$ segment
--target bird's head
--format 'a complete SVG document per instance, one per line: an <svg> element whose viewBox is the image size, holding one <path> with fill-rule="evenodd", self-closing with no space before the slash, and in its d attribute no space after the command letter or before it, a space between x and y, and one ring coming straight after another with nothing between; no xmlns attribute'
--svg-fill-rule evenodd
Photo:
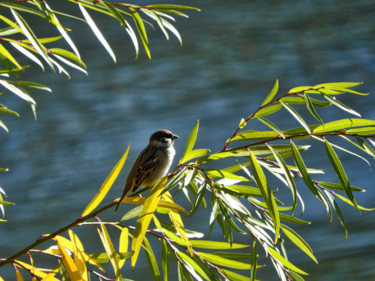
<svg viewBox="0 0 375 281"><path fill-rule="evenodd" d="M175 139L179 138L180 137L174 134L170 131L165 129L160 129L151 135L150 140L150 144L153 144L158 146L165 147L172 146Z"/></svg>

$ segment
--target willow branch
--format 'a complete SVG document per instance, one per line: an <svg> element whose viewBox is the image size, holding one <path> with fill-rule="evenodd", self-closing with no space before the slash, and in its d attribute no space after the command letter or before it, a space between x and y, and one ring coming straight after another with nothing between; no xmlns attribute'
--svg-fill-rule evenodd
<svg viewBox="0 0 375 281"><path fill-rule="evenodd" d="M75 221L46 236L42 237L23 249L18 252L12 256L8 258L4 259L0 261L0 267L14 262L14 260L27 253L31 250L44 243L63 233L72 228L92 218L116 205L118 203L115 201L108 204L97 210L92 212L86 216L80 217Z"/></svg>

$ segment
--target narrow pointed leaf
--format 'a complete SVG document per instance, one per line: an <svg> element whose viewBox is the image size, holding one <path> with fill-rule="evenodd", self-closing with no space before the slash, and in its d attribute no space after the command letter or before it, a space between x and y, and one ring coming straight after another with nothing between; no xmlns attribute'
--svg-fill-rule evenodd
<svg viewBox="0 0 375 281"><path fill-rule="evenodd" d="M147 55L149 59L150 57L151 59L151 55L148 44L148 39L145 27L144 26L142 18L140 17L138 13L135 9L130 7L129 10L133 18L135 24L137 28L139 34Z"/></svg>
<svg viewBox="0 0 375 281"><path fill-rule="evenodd" d="M188 267L186 268L189 270L189 268L194 270L195 271L188 271L193 274L196 273L197 273L205 279L205 280L210 281L210 279L201 267L190 257L184 253L180 251L178 251L177 254L186 264L184 265ZM199 276L197 276L198 278L198 280L200 280Z"/></svg>
<svg viewBox="0 0 375 281"><path fill-rule="evenodd" d="M127 227L123 227L119 238L119 252L122 253L128 252L129 236L129 228ZM119 261L119 268L121 269L125 263L126 259L123 259Z"/></svg>
<svg viewBox="0 0 375 281"><path fill-rule="evenodd" d="M44 67L42 63L36 56L26 49L19 44L18 44L14 42L10 42L11 45L28 58L36 63L36 64L40 66L43 71L44 69Z"/></svg>
<svg viewBox="0 0 375 281"><path fill-rule="evenodd" d="M348 178L342 165L341 162L338 157L331 145L328 141L325 141L325 145L327 153L328 156L332 166L334 169L337 176L343 187L345 192L351 201L357 209L359 209L358 208L357 204L350 187Z"/></svg>
<svg viewBox="0 0 375 281"><path fill-rule="evenodd" d="M71 280L82 280L82 278L80 274L76 265L71 257L67 252L63 246L61 245L59 237L55 237L55 240L57 244L63 263Z"/></svg>
<svg viewBox="0 0 375 281"><path fill-rule="evenodd" d="M266 116L274 113L278 111L284 107L280 104L275 104L273 105L267 106L262 108L255 113L251 118L254 118Z"/></svg>
<svg viewBox="0 0 375 281"><path fill-rule="evenodd" d="M280 225L280 219L278 210L276 204L275 199L268 185L267 180L261 167L258 161L252 152L250 152L250 161L252 166L253 172L254 177L258 187L260 190L262 194L262 196L267 206L271 216L273 220L273 222L275 233L275 237L274 242L276 243L279 237Z"/></svg>
<svg viewBox="0 0 375 281"><path fill-rule="evenodd" d="M0 43L0 53L4 56L10 61L18 68L21 69L21 67L17 61L7 49Z"/></svg>
<svg viewBox="0 0 375 281"><path fill-rule="evenodd" d="M270 121L264 118L259 117L258 120L260 121L271 129L278 134L280 134L278 135L284 139L285 139L285 136L281 130L274 124Z"/></svg>
<svg viewBox="0 0 375 281"><path fill-rule="evenodd" d="M287 109L294 118L304 127L306 131L310 134L311 132L309 127L303 119L298 113L297 111L296 111L291 107L287 104L280 100L279 102L281 103L283 107Z"/></svg>
<svg viewBox="0 0 375 281"><path fill-rule="evenodd" d="M236 243L231 243L218 241L202 240L190 240L191 245L195 248L212 249L217 249L215 250L222 249L228 249L226 250L233 249L240 249L250 247L249 245Z"/></svg>
<svg viewBox="0 0 375 281"><path fill-rule="evenodd" d="M293 177L289 169L284 161L277 152L277 151L272 148L272 146L269 146L270 149L275 157L276 160L282 170L289 187L291 189L293 198L292 210L292 214L294 214L295 209L297 205L297 188L294 181Z"/></svg>
<svg viewBox="0 0 375 281"><path fill-rule="evenodd" d="M324 133L328 132L344 130L347 128L357 127L364 126L374 126L375 124L375 120L362 119L358 118L347 118L349 119L344 119L338 120L323 124L320 126L316 127L313 131L313 133Z"/></svg>
<svg viewBox="0 0 375 281"><path fill-rule="evenodd" d="M119 264L113 244L108 232L104 224L102 223L100 224L101 228L102 229L98 229L98 232L103 244L105 250L109 258L115 274L115 280L118 281L122 281L122 277Z"/></svg>
<svg viewBox="0 0 375 281"><path fill-rule="evenodd" d="M88 279L88 273L86 265L85 257L83 253L84 253L84 249L82 243L77 235L76 235L70 228L68 232L73 248L73 253L74 261L80 274L82 278L82 280L87 281Z"/></svg>
<svg viewBox="0 0 375 281"><path fill-rule="evenodd" d="M199 119L196 124L192 130L188 138L183 155L180 161L180 163L184 163L184 162L188 161L189 155L193 149L193 148L195 144L198 132L199 126Z"/></svg>
<svg viewBox="0 0 375 281"><path fill-rule="evenodd" d="M306 103L306 105L309 111L314 118L322 124L323 124L323 122L321 118L316 111L312 102L309 96L306 93L303 95Z"/></svg>
<svg viewBox="0 0 375 281"><path fill-rule="evenodd" d="M357 204L356 207L352 202L352 201L336 193L333 194L341 200L348 204L357 208L361 210L367 211L371 211L375 210L375 208L368 208L361 206Z"/></svg>
<svg viewBox="0 0 375 281"><path fill-rule="evenodd" d="M267 104L274 98L278 91L279 87L279 81L280 80L276 79L275 83L271 91L261 105L261 106L265 106L263 105Z"/></svg>
<svg viewBox="0 0 375 281"><path fill-rule="evenodd" d="M117 177L121 170L126 160L129 150L130 145L129 144L125 152L119 161L112 170L106 179L103 183L99 191L87 206L84 211L83 210L82 216L84 216L88 214L94 210L102 201L112 186Z"/></svg>
<svg viewBox="0 0 375 281"><path fill-rule="evenodd" d="M146 258L148 262L150 270L154 280L157 281L161 281L161 278L159 269L157 261L154 253L149 242L148 242L147 238L144 238L143 243L144 248L146 256Z"/></svg>
<svg viewBox="0 0 375 281"><path fill-rule="evenodd" d="M18 96L29 103L35 105L36 103L34 99L23 91L8 81L0 79L0 84L6 88L10 91Z"/></svg>
<svg viewBox="0 0 375 281"><path fill-rule="evenodd" d="M360 117L362 116L357 112L350 108L344 104L340 102L336 99L328 95L324 94L323 93L324 98L325 98L329 101L334 105L339 108L347 112L357 116Z"/></svg>
<svg viewBox="0 0 375 281"><path fill-rule="evenodd" d="M159 181L153 188L146 200L143 206L142 210L136 223L136 227L134 231L132 243L132 247L131 248L134 253L132 257L131 262L132 269L134 269L145 235L152 218L160 200L160 197L166 182L167 178L165 177Z"/></svg>
<svg viewBox="0 0 375 281"><path fill-rule="evenodd" d="M11 10L11 11L18 24L27 38L38 52L42 58L46 61L51 68L54 71L54 67L46 51L44 46L38 41L38 39L33 32L26 22L17 12L12 9Z"/></svg>
<svg viewBox="0 0 375 281"><path fill-rule="evenodd" d="M254 237L253 241L251 255L251 271L250 273L251 281L255 281L256 276L257 264L257 256L258 258L257 251L257 241Z"/></svg>
<svg viewBox="0 0 375 281"><path fill-rule="evenodd" d="M285 225L283 225L282 228L282 232L297 246L304 252L316 263L319 263L313 254L311 247L309 246L305 240L292 229Z"/></svg>
<svg viewBox="0 0 375 281"><path fill-rule="evenodd" d="M308 274L297 267L290 262L286 259L274 249L268 246L267 247L267 251L279 262L285 267L293 271L303 275L308 275Z"/></svg>
<svg viewBox="0 0 375 281"><path fill-rule="evenodd" d="M83 6L79 2L78 5L85 19L95 35L100 42L104 47L108 53L109 53L112 58L114 62L116 62L116 58L110 46L104 37L95 23L89 14Z"/></svg>
<svg viewBox="0 0 375 281"><path fill-rule="evenodd" d="M233 260L224 258L220 256L213 254L200 252L196 252L196 254L197 254L207 261L220 266L223 266L231 268L246 270L246 269L250 269L251 265L249 264Z"/></svg>

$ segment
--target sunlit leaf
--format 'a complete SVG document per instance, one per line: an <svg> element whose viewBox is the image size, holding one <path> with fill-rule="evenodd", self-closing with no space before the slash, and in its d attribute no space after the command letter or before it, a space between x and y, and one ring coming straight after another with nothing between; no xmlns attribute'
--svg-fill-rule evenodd
<svg viewBox="0 0 375 281"><path fill-rule="evenodd" d="M137 221L133 236L132 245L131 249L134 253L132 257L132 261L131 264L133 269L134 269L141 247L142 243L151 220L153 216L159 202L161 194L165 185L167 178L165 177L159 181L153 188L146 200L144 204L141 212Z"/></svg>
<svg viewBox="0 0 375 281"><path fill-rule="evenodd" d="M150 57L151 59L151 55L148 44L148 39L145 27L142 19L139 15L137 11L133 8L129 7L129 10L136 26L139 34L147 55L149 59Z"/></svg>
<svg viewBox="0 0 375 281"><path fill-rule="evenodd" d="M82 277L82 280L88 280L88 273L86 265L85 257L83 253L84 253L84 249L82 243L77 235L76 235L70 228L68 232L71 242L72 242L73 250L74 261L76 265L81 277Z"/></svg>
<svg viewBox="0 0 375 281"><path fill-rule="evenodd" d="M359 209L358 208L357 204L350 187L348 178L342 165L341 162L338 157L331 145L328 141L325 141L325 145L327 153L328 156L332 166L334 169L337 176L343 187L345 192L351 201L357 209Z"/></svg>
<svg viewBox="0 0 375 281"><path fill-rule="evenodd" d="M318 263L317 259L314 256L311 248L303 238L297 233L292 229L285 225L283 225L282 228L282 232L297 246L304 252L316 263Z"/></svg>
<svg viewBox="0 0 375 281"><path fill-rule="evenodd" d="M268 246L266 246L268 252L279 262L284 266L289 269L303 275L308 275L308 274L297 267L290 262L286 259L279 253L274 249Z"/></svg>
<svg viewBox="0 0 375 281"><path fill-rule="evenodd" d="M276 105L267 106L260 109L251 117L254 118L266 116L274 113L278 111L284 107L280 104L274 104Z"/></svg>
<svg viewBox="0 0 375 281"><path fill-rule="evenodd" d="M144 237L143 241L144 251L145 249L146 258L148 262L150 270L154 280L157 281L161 281L161 278L159 269L157 261L154 253L149 242L148 241L146 237Z"/></svg>
<svg viewBox="0 0 375 281"><path fill-rule="evenodd" d="M250 246L245 244L231 243L218 241L202 240L193 240L191 239L189 240L191 244L194 248L213 249L217 249L215 250L222 249L238 249L250 247Z"/></svg>
<svg viewBox="0 0 375 281"><path fill-rule="evenodd" d="M190 257L184 253L180 251L178 251L177 254L186 264L185 263L185 268L194 276L195 274L198 280L200 280L199 276L197 276L196 273L197 273L205 279L205 280L210 281L210 279L201 267Z"/></svg>
<svg viewBox="0 0 375 281"><path fill-rule="evenodd" d="M271 216L273 220L273 225L275 232L275 240L274 238L275 243L276 243L279 237L280 219L278 210L276 204L275 199L268 185L267 180L261 167L258 161L252 152L250 152L250 159L253 171L253 174L258 187L260 190L262 194L262 196L267 206Z"/></svg>
<svg viewBox="0 0 375 281"><path fill-rule="evenodd" d="M99 191L87 206L84 211L83 210L82 216L84 216L88 214L94 210L102 201L112 186L117 177L121 170L126 160L129 151L130 145L128 145L126 150L119 161L118 162L114 167L110 173L101 186Z"/></svg>
<svg viewBox="0 0 375 281"><path fill-rule="evenodd" d="M324 98L325 98L329 101L334 105L339 108L347 112L357 116L360 117L362 116L357 112L340 102L336 99L328 95L324 94L323 93Z"/></svg>
<svg viewBox="0 0 375 281"><path fill-rule="evenodd" d="M10 61L17 67L20 69L21 69L21 67L17 61L7 49L0 43L0 53L4 56Z"/></svg>
<svg viewBox="0 0 375 281"><path fill-rule="evenodd" d="M278 91L279 87L279 81L280 80L276 79L275 83L271 91L267 96L261 105L262 106L266 105L267 104L274 98Z"/></svg>
<svg viewBox="0 0 375 281"><path fill-rule="evenodd" d="M238 269L243 269L241 270L250 269L251 267L251 265L249 264L233 260L224 258L220 256L213 254L200 252L196 252L196 254L197 254L209 262L222 266Z"/></svg>
<svg viewBox="0 0 375 281"><path fill-rule="evenodd" d="M323 122L321 118L316 111L312 102L309 96L306 93L303 95L306 102L306 105L309 111L314 118L322 124L323 124Z"/></svg>
<svg viewBox="0 0 375 281"><path fill-rule="evenodd" d="M310 134L311 132L309 127L303 119L298 113L297 111L296 111L291 107L287 104L283 102L280 100L279 102L281 103L283 107L287 109L294 118L304 127L307 132L308 133Z"/></svg>
<svg viewBox="0 0 375 281"><path fill-rule="evenodd" d="M375 208L368 208L361 206L357 204L358 205L354 205L352 201L336 193L333 193L334 195L346 203L357 208L357 209L367 211L371 211L375 210Z"/></svg>
<svg viewBox="0 0 375 281"><path fill-rule="evenodd" d="M14 42L10 42L11 45L28 58L33 61L42 68L43 71L44 69L44 67L41 61L34 55L20 44L18 44Z"/></svg>
<svg viewBox="0 0 375 281"><path fill-rule="evenodd" d="M346 119L336 120L322 125L317 127L313 130L313 133L324 133L328 132L344 130L347 128L357 127L364 126L374 126L375 124L375 120L362 119L356 118L350 118Z"/></svg>
<svg viewBox="0 0 375 281"><path fill-rule="evenodd" d="M123 227L119 238L119 251L120 253L124 253L128 251L129 237L129 228L127 227ZM126 259L123 259L119 260L119 268L121 269L125 263Z"/></svg>
<svg viewBox="0 0 375 281"><path fill-rule="evenodd" d="M48 55L44 46L40 43L35 35L27 23L17 12L12 9L11 10L11 11L13 15L23 32L27 38L42 57L49 65L50 66L53 71L54 67Z"/></svg>
<svg viewBox="0 0 375 281"><path fill-rule="evenodd" d="M54 238L58 247L61 257L62 260L68 275L73 280L82 280L82 277L76 265L71 257L67 252L65 248L61 245L60 239L61 238L57 236Z"/></svg>
<svg viewBox="0 0 375 281"><path fill-rule="evenodd" d="M192 130L190 134L186 143L185 150L182 157L180 161L180 163L182 163L186 162L189 157L189 155L193 149L197 137L199 126L199 119L196 124Z"/></svg>
<svg viewBox="0 0 375 281"><path fill-rule="evenodd" d="M104 224L100 223L101 228L97 229L105 250L109 258L115 274L115 280L118 281L122 281L122 277L119 264L113 244L108 232Z"/></svg>
<svg viewBox="0 0 375 281"><path fill-rule="evenodd" d="M116 62L116 58L115 55L110 46L91 17L84 7L78 1L78 5L85 19L93 32L99 41L104 47L108 53L109 53L115 63Z"/></svg>

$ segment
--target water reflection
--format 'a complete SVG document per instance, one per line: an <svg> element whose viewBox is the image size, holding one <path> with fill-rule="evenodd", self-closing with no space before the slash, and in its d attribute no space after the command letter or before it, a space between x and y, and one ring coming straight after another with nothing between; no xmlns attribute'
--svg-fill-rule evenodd
<svg viewBox="0 0 375 281"><path fill-rule="evenodd" d="M177 23L185 42L181 48L173 37L167 43L159 32L149 33L153 60L149 61L142 56L135 62L131 43L116 35L119 28L101 23L112 36L106 37L113 45L119 61L115 66L99 44L89 37L75 38L84 50L83 55L89 68L89 77L76 72L70 81L62 77L35 71L26 74L25 80L39 81L52 87L55 94L34 94L38 104L38 121L34 121L29 107L15 99L8 106L22 113L22 121L7 116L6 123L11 130L9 135L3 135L1 166L9 167L11 172L1 175L1 184L7 191L8 199L18 205L6 209L8 222L1 227L0 257L8 256L35 240L40 234L50 232L74 220L90 200L129 142L131 147L127 168L109 195L108 201L120 195L130 164L146 144L149 134L159 128L169 128L182 138L176 143L177 157L181 156L186 138L198 118L201 123L198 146L218 150L241 118L255 110L274 83L275 76L280 78L282 92L298 85L314 84L329 81L365 81L364 91L374 90L374 38L375 5L370 1L345 2L301 1L295 3L291 1L247 2L248 1L210 1L199 5L203 12L191 14L191 20L179 19ZM306 280L372 280L374 275L373 266L369 264L375 257L369 249L373 248L374 214L359 214L345 206L349 229L349 238L345 239L338 223L329 224L319 206L304 216L315 221L312 226L298 229L314 249L320 265L316 266L310 261L302 259L300 251L291 249L290 258L302 261L297 265L313 274ZM359 196L359 203L373 207L375 195L370 184L373 174L363 162L349 158L345 168L351 171L352 184L368 188L367 194ZM375 118L371 103L372 97L344 100L368 118ZM264 270L259 277L265 280L276 280L273 270ZM191 228L205 229L207 223L189 221ZM1 270L0 274L8 280L14 278L13 273ZM290 127L290 118L283 118L279 127ZM305 203L310 206L319 204L311 195ZM321 116L327 121L334 117L335 112L329 112ZM320 155L310 163L312 167L320 166ZM94 235L83 234L82 239L96 239ZM128 277L139 278L140 270ZM82 29L78 23L71 23L71 27Z"/></svg>

